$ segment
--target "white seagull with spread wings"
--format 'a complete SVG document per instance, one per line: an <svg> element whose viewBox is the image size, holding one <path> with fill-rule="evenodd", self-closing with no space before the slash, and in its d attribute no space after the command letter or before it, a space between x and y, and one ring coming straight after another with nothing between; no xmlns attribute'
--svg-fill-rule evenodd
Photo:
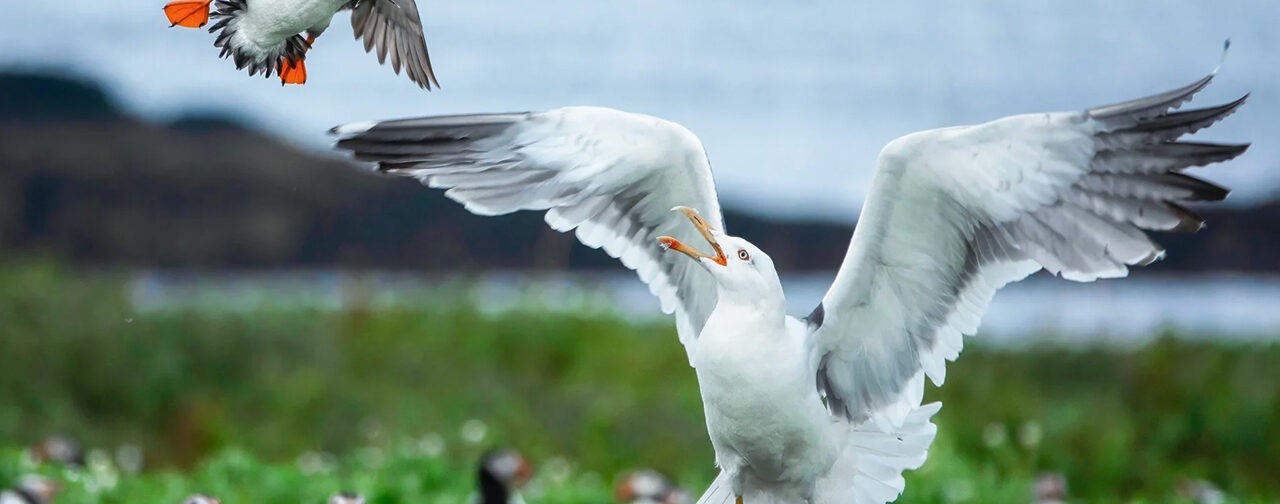
<svg viewBox="0 0 1280 504"><path fill-rule="evenodd" d="M699 380L708 430L721 473L699 502L836 502L881 503L895 499L905 489L902 471L922 465L937 428L929 421L941 404L921 405L925 377L941 386L947 361L957 359L966 334L972 334L997 288L1042 269L1075 282L1125 276L1129 266L1149 264L1164 252L1144 231L1196 231L1203 221L1183 204L1224 199L1227 189L1183 173L1186 168L1230 160L1248 147L1177 140L1232 114L1246 98L1220 106L1179 112L1173 111L1210 83L1212 74L1185 87L1142 99L1080 111L1016 115L981 124L913 133L892 142L881 151L872 185L841 269L821 303L806 317L788 316L779 278L769 255L744 239L726 234L707 156L697 136L680 125L654 117L595 107L570 107L541 112L420 118L340 126L337 146L389 173L415 177L479 215L500 215L522 210L544 211L547 224L615 257L639 275L676 321L678 333ZM709 253L688 245L705 239Z"/></svg>

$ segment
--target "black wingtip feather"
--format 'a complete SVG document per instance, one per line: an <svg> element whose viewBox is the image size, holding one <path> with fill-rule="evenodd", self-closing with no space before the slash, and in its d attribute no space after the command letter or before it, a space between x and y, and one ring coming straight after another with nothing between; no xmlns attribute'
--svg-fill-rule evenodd
<svg viewBox="0 0 1280 504"><path fill-rule="evenodd" d="M1140 121L1134 126L1121 131L1144 132L1152 132L1182 128L1191 128L1193 131L1208 126L1229 115L1246 102L1250 95L1246 94L1233 102L1217 106L1166 114Z"/></svg>
<svg viewBox="0 0 1280 504"><path fill-rule="evenodd" d="M1197 232L1205 227L1205 221L1200 215L1181 205L1171 202L1164 202L1165 206L1171 211L1179 216L1180 221L1178 225L1168 231L1175 232L1182 232L1186 233Z"/></svg>
<svg viewBox="0 0 1280 504"><path fill-rule="evenodd" d="M503 114L480 114L437 116L381 121L353 136L364 140L397 143L411 143L426 144L444 142L469 142L501 134L514 124L529 117L529 113L505 113ZM343 134L341 126L333 130L336 134Z"/></svg>
<svg viewBox="0 0 1280 504"><path fill-rule="evenodd" d="M1191 196L1185 199L1189 201L1220 201L1225 199L1231 191L1227 188L1203 179L1181 173L1167 173L1166 178L1170 181L1170 185L1187 189L1192 192Z"/></svg>
<svg viewBox="0 0 1280 504"><path fill-rule="evenodd" d="M1172 108L1176 108L1208 85L1216 75L1216 68L1214 72L1186 86L1147 97L1090 109L1088 113L1092 118L1103 121L1128 116L1135 116L1142 117L1162 113Z"/></svg>
<svg viewBox="0 0 1280 504"><path fill-rule="evenodd" d="M1241 155L1248 150L1250 144L1223 144L1215 143L1170 141L1139 149L1140 151L1153 156L1186 159L1191 162L1185 166L1201 166L1233 159Z"/></svg>

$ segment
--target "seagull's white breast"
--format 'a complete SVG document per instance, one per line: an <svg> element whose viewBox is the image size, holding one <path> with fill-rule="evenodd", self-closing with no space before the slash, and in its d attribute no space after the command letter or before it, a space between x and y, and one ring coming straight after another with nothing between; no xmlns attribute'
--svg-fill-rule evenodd
<svg viewBox="0 0 1280 504"><path fill-rule="evenodd" d="M827 435L831 421L817 395L813 375L804 356L803 335L788 330L786 318L780 306L776 312L753 306L738 306L722 301L713 312L697 341L697 370L709 432L720 463L726 470L733 471L735 466L750 467L752 475L768 482L793 482L807 487L833 463L836 453Z"/></svg>

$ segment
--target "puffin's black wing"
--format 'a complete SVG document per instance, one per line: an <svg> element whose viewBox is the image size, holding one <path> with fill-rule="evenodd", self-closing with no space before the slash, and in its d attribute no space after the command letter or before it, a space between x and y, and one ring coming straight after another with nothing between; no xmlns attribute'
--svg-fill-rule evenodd
<svg viewBox="0 0 1280 504"><path fill-rule="evenodd" d="M430 62L420 15L414 0L359 0L352 3L352 24L355 37L362 40L366 51L370 53L376 45L379 62L384 64L389 56L394 71L398 74L403 65L409 78L423 88L429 90L434 86L439 87Z"/></svg>

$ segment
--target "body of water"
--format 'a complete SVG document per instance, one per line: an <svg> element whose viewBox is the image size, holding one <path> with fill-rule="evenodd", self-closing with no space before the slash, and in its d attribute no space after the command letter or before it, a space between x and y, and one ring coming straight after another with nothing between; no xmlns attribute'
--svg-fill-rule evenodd
<svg viewBox="0 0 1280 504"><path fill-rule="evenodd" d="M130 298L139 313L174 310L245 311L267 308L339 310L354 305L376 308L466 300L493 312L515 309L529 309L616 314L635 320L663 318L647 288L629 273L534 274L518 272L441 276L391 272L338 272L326 271L186 273L154 271L137 273L128 284ZM1104 341L1140 345L1169 328L1191 337L1239 340L1280 340L1280 279L1223 275L1184 278L1134 278L1081 284L1040 276L1007 287L999 292L982 322L983 340L994 345L1013 345L1049 340L1070 344ZM785 275L784 284L792 314L807 314L825 293L832 275Z"/></svg>

